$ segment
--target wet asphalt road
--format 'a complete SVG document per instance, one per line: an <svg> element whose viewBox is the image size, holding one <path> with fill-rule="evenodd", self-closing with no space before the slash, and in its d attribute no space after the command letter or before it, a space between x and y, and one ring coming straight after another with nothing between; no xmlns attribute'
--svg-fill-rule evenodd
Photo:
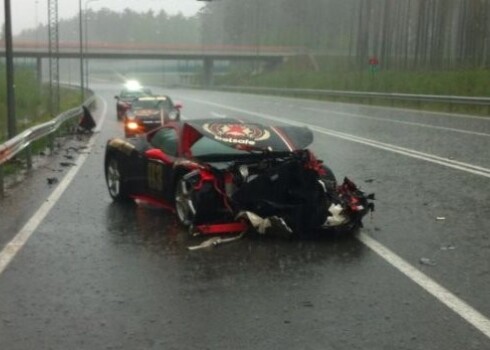
<svg viewBox="0 0 490 350"><path fill-rule="evenodd" d="M161 210L143 206L120 206L112 203L105 186L102 166L105 142L110 137L123 135L115 116L115 87L100 85L96 89L102 99L95 117L101 118L107 104L107 116L87 159L65 191L0 277L0 349L401 349L490 349L490 338L462 318L460 309L453 310L402 273L389 258L383 258L355 237L302 241L248 238L209 250L188 251L187 246L201 242L187 237L171 215ZM184 103L183 118L224 116L278 123L277 117L324 128L315 133L314 151L336 172L338 178L348 175L365 190L377 194L377 210L372 218L366 218L362 234L375 240L480 313L487 322L490 314L490 177L476 174L467 165L458 170L423 158L432 155L490 169L490 119L459 117L273 97L176 90L168 93ZM56 164L43 167L21 185L9 191L9 196L1 202L0 243L4 247L56 186L46 186L45 178L55 174L61 179L69 170L57 168ZM417 157L397 154L387 146L383 149L374 147L365 139L420 152ZM334 136L333 132L342 132L343 138Z"/></svg>

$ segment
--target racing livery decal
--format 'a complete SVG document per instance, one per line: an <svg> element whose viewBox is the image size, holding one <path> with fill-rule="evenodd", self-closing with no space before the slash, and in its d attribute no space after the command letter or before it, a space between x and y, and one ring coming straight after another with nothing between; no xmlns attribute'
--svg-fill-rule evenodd
<svg viewBox="0 0 490 350"><path fill-rule="evenodd" d="M255 145L257 142L267 140L271 136L269 131L254 124L212 122L203 125L204 130L214 136L215 140L235 144Z"/></svg>

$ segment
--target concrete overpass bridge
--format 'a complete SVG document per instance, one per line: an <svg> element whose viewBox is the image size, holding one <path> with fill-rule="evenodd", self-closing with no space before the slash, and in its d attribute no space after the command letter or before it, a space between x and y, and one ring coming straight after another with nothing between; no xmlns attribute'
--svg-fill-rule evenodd
<svg viewBox="0 0 490 350"><path fill-rule="evenodd" d="M213 46L171 45L147 44L124 44L102 43L88 43L83 50L83 59L131 60L194 60L203 62L204 85L212 85L213 79L213 67L215 61L248 61L263 62L270 68L282 62L288 57L296 56L305 53L301 48L293 47L265 46L235 46L231 45ZM31 42L15 42L13 55L17 58L32 58L37 60L38 75L42 74L42 60L50 57L48 45ZM51 55L60 59L80 59L80 48L79 43L71 42L59 42L59 52ZM0 44L0 54L4 54L4 45Z"/></svg>

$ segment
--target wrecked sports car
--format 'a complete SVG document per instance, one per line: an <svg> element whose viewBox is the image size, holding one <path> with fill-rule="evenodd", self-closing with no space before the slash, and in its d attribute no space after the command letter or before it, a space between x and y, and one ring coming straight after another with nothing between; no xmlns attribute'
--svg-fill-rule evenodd
<svg viewBox="0 0 490 350"><path fill-rule="evenodd" d="M347 178L339 185L332 171L307 148L313 142L313 135L310 129L292 126L269 126L232 119L204 119L170 122L146 134L130 139L113 138L107 142L105 158L105 175L110 196L116 201L140 200L161 206L175 212L180 223L191 228L194 233L213 234L242 233L251 228L260 233L278 232L283 234L303 236L330 230L352 231L362 225L362 219L368 212L373 210L372 195L367 195L357 188L353 182Z"/></svg>

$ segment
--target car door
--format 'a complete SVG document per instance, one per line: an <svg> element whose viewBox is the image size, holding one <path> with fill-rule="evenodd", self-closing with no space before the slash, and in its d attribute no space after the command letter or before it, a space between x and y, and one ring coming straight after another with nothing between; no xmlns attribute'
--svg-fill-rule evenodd
<svg viewBox="0 0 490 350"><path fill-rule="evenodd" d="M152 147L145 152L147 162L146 167L146 190L149 195L169 204L172 199L173 190L171 181L173 177L173 164L177 156L178 146L177 132L175 128L171 127L164 127L149 135L149 141Z"/></svg>

